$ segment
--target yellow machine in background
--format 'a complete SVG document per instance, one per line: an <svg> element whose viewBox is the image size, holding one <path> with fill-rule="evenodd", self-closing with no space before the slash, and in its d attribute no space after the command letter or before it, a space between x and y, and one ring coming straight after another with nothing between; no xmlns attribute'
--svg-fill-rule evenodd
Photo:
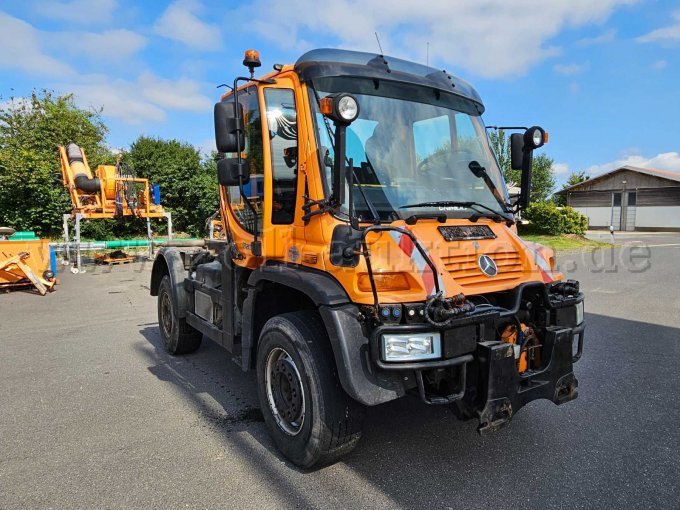
<svg viewBox="0 0 680 510"><path fill-rule="evenodd" d="M168 226L168 239L172 238L172 227L171 214L165 211L160 204L159 192L157 186L152 190L147 179L134 177L130 168L119 161L114 165L99 165L95 177L90 169L84 150L73 143L65 147L59 147L63 182L69 193L72 203L72 213L64 215L64 230L66 263L68 263L70 249L68 219L72 218L75 222L76 265L71 271L76 272L81 271L80 220L107 219L133 216L146 219L148 238L152 237L150 218L167 218ZM149 243L151 252L153 243Z"/></svg>

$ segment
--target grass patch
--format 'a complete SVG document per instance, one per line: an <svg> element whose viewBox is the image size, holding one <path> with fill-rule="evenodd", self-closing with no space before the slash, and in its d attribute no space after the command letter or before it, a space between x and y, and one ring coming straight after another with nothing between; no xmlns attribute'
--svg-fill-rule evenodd
<svg viewBox="0 0 680 510"><path fill-rule="evenodd" d="M601 247L612 246L608 243L591 240L581 236L570 234L556 236L524 234L519 236L525 240L535 242L549 247L557 251L571 251L590 250Z"/></svg>

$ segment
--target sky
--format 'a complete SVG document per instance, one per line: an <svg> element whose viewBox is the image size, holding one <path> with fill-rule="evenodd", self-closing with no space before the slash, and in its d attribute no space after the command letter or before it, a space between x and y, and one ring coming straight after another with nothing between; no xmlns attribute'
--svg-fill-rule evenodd
<svg viewBox="0 0 680 510"><path fill-rule="evenodd" d="M223 90L215 87L243 74L243 50L253 47L261 52L264 72L276 63L292 63L309 49L326 46L379 53L376 31L385 54L443 68L475 85L485 104L484 122L488 125L542 125L550 134L550 143L541 150L554 159L558 182L563 182L571 172L586 171L591 177L625 164L680 172L680 3L676 0L431 0L249 0L176 0L172 2L120 0L0 0L0 103L29 95L34 88L74 94L80 107L101 109L110 131L107 142L113 149L126 148L140 135L179 139L192 143L207 153L213 148L212 106Z"/></svg>

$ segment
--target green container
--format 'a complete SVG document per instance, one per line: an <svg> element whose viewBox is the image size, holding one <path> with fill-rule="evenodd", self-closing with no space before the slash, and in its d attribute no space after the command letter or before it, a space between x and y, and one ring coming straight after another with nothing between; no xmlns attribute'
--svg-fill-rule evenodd
<svg viewBox="0 0 680 510"><path fill-rule="evenodd" d="M39 239L33 231L16 231L13 235L9 237L9 240L15 241L28 240L37 240Z"/></svg>

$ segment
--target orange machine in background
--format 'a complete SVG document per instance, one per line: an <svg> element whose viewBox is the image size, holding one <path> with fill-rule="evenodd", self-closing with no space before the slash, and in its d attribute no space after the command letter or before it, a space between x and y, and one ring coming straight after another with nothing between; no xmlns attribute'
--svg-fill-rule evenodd
<svg viewBox="0 0 680 510"><path fill-rule="evenodd" d="M0 230L0 289L34 286L41 295L45 295L56 283L55 274L51 271L49 239L42 239L10 240L9 237L14 233L14 229L3 226Z"/></svg>
<svg viewBox="0 0 680 510"><path fill-rule="evenodd" d="M75 219L75 229L76 264L72 272L82 271L81 264L80 220L105 219L128 217L146 218L149 240L152 236L150 218L167 218L168 226L168 239L172 239L172 227L171 214L165 211L161 205L157 189L152 190L147 179L134 177L130 168L119 161L114 165L99 165L94 177L88 163L84 150L72 142L67 147L59 146L63 182L69 193L73 205L72 212L64 215L65 259L67 264L70 259L70 248L68 220ZM152 243L148 243L151 251Z"/></svg>

